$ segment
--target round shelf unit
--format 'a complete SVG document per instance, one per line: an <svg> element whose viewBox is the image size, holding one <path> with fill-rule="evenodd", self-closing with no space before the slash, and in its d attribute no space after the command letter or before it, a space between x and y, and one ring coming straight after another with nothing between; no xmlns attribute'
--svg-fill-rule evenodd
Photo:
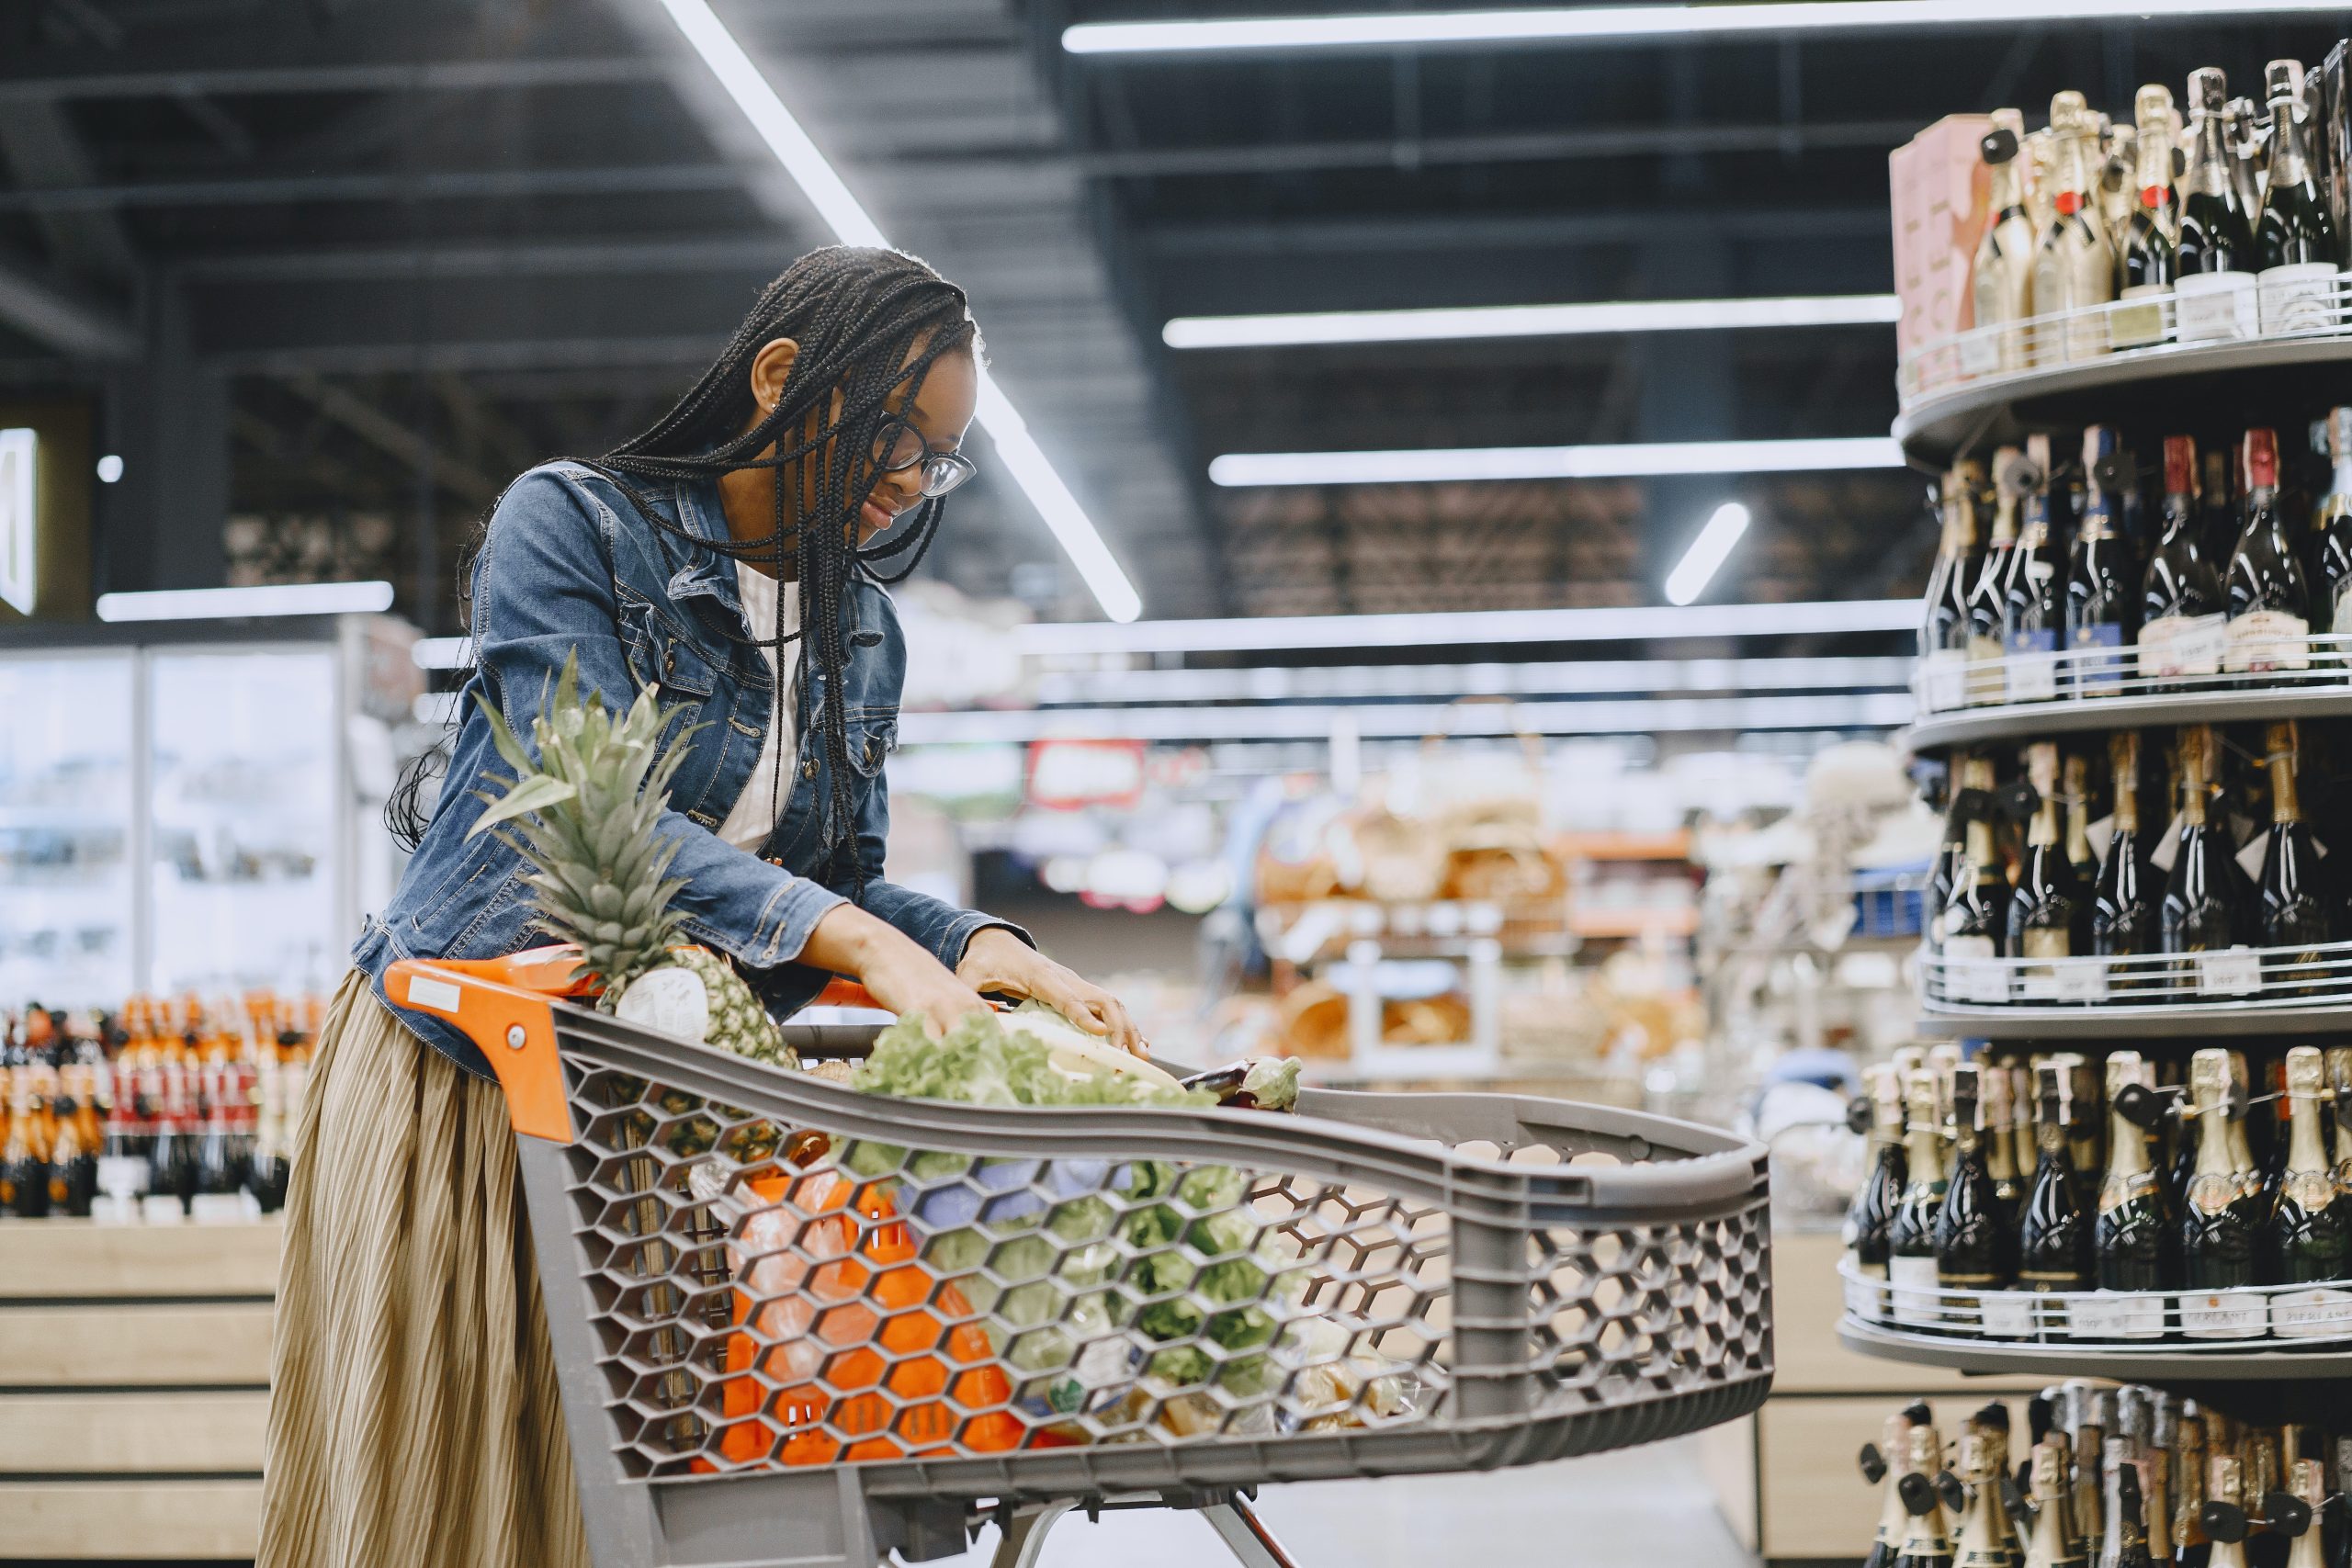
<svg viewBox="0 0 2352 1568"><path fill-rule="evenodd" d="M1849 1349L1883 1359L1986 1374L2014 1373L2087 1376L2174 1386L2186 1383L2352 1378L2352 1349L2195 1349L2167 1343L2143 1349L2096 1348L2058 1344L1994 1343L1897 1328L1869 1322L1849 1314L1839 1321L1839 1340Z"/></svg>
<svg viewBox="0 0 2352 1568"><path fill-rule="evenodd" d="M1981 329L1918 349L1901 367L1902 407L1892 432L1913 463L1941 469L1959 456L2019 441L2029 433L2162 418L2192 404L2231 409L2250 423L2308 415L2314 402L2342 400L2344 362L2352 361L2352 318L2323 329L2281 335L2204 343L2162 342L2146 346L2064 357L2067 318L2044 317L2017 327L2051 350L2024 355L2041 361L2025 368L1970 374L1963 367L1976 340L2006 329ZM2077 313L2076 328L2116 313L2117 306L2098 306Z"/></svg>
<svg viewBox="0 0 2352 1568"><path fill-rule="evenodd" d="M1923 716L1898 736L1898 743L1916 754L1994 741L2035 739L2064 733L2352 716L2352 682L2339 668L2324 683L2316 681L2256 689L2216 689L2179 694L2116 694L1960 708Z"/></svg>
<svg viewBox="0 0 2352 1568"><path fill-rule="evenodd" d="M2177 1042L2184 1047L2226 1037L2352 1035L2352 1012L2338 1005L2235 1010L2217 1004L2137 1008L2103 1003L2098 1006L1944 1006L1925 1008L1915 1023L1918 1033L1934 1038L1959 1039L2078 1041L2107 1039L2123 1043Z"/></svg>

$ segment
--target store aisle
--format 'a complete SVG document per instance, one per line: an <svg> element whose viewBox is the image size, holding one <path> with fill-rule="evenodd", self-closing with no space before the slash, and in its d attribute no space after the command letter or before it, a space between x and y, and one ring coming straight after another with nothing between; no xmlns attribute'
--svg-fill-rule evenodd
<svg viewBox="0 0 2352 1568"><path fill-rule="evenodd" d="M1307 1568L1424 1568L1440 1562L1467 1568L1747 1568L1750 1562L1724 1525L1686 1440L1498 1472L1279 1486L1265 1491L1260 1509L1285 1547ZM1043 1568L1088 1568L1114 1562L1124 1568L1213 1568L1228 1561L1205 1526L1193 1517L1151 1513L1105 1515L1097 1524L1065 1520L1050 1539ZM991 1530L956 1564L985 1568L997 1540Z"/></svg>

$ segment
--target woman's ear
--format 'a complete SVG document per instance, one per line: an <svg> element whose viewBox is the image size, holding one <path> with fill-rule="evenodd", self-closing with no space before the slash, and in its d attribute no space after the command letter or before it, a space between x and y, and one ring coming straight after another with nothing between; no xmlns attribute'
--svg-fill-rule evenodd
<svg viewBox="0 0 2352 1568"><path fill-rule="evenodd" d="M751 365L750 389L762 416L774 410L797 356L798 344L789 337L780 337L764 344Z"/></svg>

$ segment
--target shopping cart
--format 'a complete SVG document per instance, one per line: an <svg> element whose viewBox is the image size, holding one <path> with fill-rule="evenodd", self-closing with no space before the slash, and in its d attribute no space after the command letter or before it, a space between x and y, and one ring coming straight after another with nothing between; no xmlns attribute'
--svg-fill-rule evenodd
<svg viewBox="0 0 2352 1568"><path fill-rule="evenodd" d="M1512 1095L1303 1092L1294 1117L1242 1110L998 1109L882 1098L634 1027L572 1002L569 949L493 962L399 962L387 979L393 1001L454 1021L491 1056L509 1101L589 1538L598 1568L871 1568L889 1551L915 1562L964 1552L981 1523L1001 1524L1000 1568L1034 1564L1051 1521L1070 1507L1197 1508L1244 1564L1277 1568L1291 1562L1248 1507L1260 1483L1500 1468L1656 1440L1749 1414L1767 1394L1772 1360L1765 1150L1724 1132L1612 1109ZM805 1060L863 1055L872 1028L811 1024L785 1031Z"/></svg>

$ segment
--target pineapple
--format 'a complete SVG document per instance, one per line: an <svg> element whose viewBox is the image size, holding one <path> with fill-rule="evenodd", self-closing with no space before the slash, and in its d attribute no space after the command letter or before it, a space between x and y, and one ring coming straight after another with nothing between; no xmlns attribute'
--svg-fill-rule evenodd
<svg viewBox="0 0 2352 1568"><path fill-rule="evenodd" d="M666 875L678 848L653 832L682 756L675 747L661 757L657 740L669 718L649 689L617 719L594 696L580 695L576 657L568 657L550 701L534 725L536 760L493 705L483 704L498 752L515 772L502 795L481 792L489 807L470 830L476 834L511 821L517 830L505 836L530 864L540 928L581 946L585 969L604 987L598 1007L621 1018L765 1062L797 1065L774 1023L728 959L704 947L679 942L684 919L670 906L685 881Z"/></svg>

